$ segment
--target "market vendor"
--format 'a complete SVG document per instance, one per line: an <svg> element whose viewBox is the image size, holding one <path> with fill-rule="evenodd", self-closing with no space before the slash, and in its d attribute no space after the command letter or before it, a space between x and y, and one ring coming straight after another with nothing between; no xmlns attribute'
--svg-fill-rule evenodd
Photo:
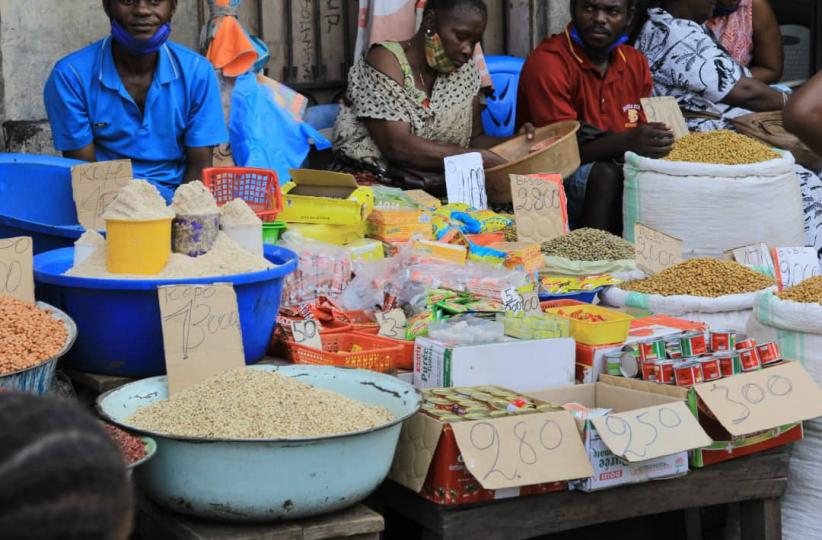
<svg viewBox="0 0 822 540"><path fill-rule="evenodd" d="M622 200L623 178L621 162L626 151L630 150L644 156L662 158L670 152L674 140L671 130L663 124L646 122L640 100L651 95L652 83L647 61L641 53L625 43L627 30L633 16L633 0L575 0L571 2L572 20L563 33L547 38L533 51L524 65L520 79L517 117L519 123L531 122L538 127L566 120L579 120L582 124L580 139L580 153L583 166L565 182L571 228L586 227L601 229L622 236Z"/></svg>
<svg viewBox="0 0 822 540"><path fill-rule="evenodd" d="M178 44L168 41L177 0L103 0L103 8L111 23L111 35L60 60L53 69L45 88L45 104L52 129L55 147L66 157L92 162L127 158L132 160L134 176L152 182L169 202L179 184L201 178L202 169L212 166L212 147L228 140L217 79L209 62L202 56Z"/></svg>
<svg viewBox="0 0 822 540"><path fill-rule="evenodd" d="M822 155L822 72L819 72L809 81L802 86L791 98L785 110L785 127L796 135L817 154Z"/></svg>
<svg viewBox="0 0 822 540"><path fill-rule="evenodd" d="M474 49L484 33L487 20L487 8L482 0L427 0L420 30L407 42L385 42L375 45L349 71L347 92L334 131L335 168L353 173L358 179L392 183L406 187L420 187L438 195L444 191L443 158L472 151L480 152L486 168L506 163L502 157L487 149L501 141L497 138L484 135L480 114L480 74L472 59Z"/></svg>

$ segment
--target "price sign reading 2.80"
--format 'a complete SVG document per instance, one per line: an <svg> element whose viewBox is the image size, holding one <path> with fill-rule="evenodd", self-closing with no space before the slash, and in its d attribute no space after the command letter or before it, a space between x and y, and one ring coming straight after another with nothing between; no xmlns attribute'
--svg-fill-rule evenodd
<svg viewBox="0 0 822 540"><path fill-rule="evenodd" d="M536 466L541 459L550 459L550 453L560 447L563 441L563 432L559 424L552 419L542 418L536 422L523 419L511 425L486 422L476 422L470 428L470 444L477 450L489 453L490 458L486 472L479 477L485 481L493 475L499 475L506 480L512 480L518 477L521 468ZM503 441L513 441L513 447L503 447ZM498 428L503 428L502 435Z"/></svg>

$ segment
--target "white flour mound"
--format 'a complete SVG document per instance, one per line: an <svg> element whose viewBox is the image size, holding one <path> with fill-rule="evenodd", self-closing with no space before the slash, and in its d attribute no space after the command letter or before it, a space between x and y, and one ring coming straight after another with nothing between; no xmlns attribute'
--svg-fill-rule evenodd
<svg viewBox="0 0 822 540"><path fill-rule="evenodd" d="M261 226L262 221L243 199L235 198L221 208L221 225L229 227L246 226Z"/></svg>
<svg viewBox="0 0 822 540"><path fill-rule="evenodd" d="M209 189L201 181L193 181L179 186L174 194L172 206L177 215L201 215L216 214L220 211L217 206L216 201Z"/></svg>
<svg viewBox="0 0 822 540"><path fill-rule="evenodd" d="M220 232L211 250L204 255L195 258L175 253L171 255L166 266L159 274L150 276L142 275L116 274L108 272L106 266L106 248L99 248L85 261L68 270L65 274L69 276L105 279L174 279L212 277L240 274L267 270L275 266L266 259L254 255L242 247L225 234Z"/></svg>
<svg viewBox="0 0 822 540"><path fill-rule="evenodd" d="M86 230L75 243L75 245L90 246L104 246L106 242L105 238L95 230Z"/></svg>
<svg viewBox="0 0 822 540"><path fill-rule="evenodd" d="M137 221L145 221L156 220L175 217L172 209L168 207L156 187L144 180L135 180L119 190L114 200L108 205L103 216L106 220Z"/></svg>

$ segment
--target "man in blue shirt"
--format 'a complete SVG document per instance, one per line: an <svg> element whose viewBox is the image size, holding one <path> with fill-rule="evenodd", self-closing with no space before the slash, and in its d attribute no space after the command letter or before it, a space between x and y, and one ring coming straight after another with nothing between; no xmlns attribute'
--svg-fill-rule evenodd
<svg viewBox="0 0 822 540"><path fill-rule="evenodd" d="M212 166L212 147L228 140L217 79L208 60L183 46L168 41L171 20L178 0L103 0L103 6L113 25L111 35L60 60L53 69L45 88L45 104L52 130L55 146L66 157L92 162L128 158L132 160L135 177L149 180L169 201L179 184L201 178L202 169Z"/></svg>

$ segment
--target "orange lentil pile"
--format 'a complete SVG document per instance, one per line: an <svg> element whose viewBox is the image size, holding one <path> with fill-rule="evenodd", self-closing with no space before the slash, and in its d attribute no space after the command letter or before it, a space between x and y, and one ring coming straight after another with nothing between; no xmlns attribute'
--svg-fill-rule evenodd
<svg viewBox="0 0 822 540"><path fill-rule="evenodd" d="M52 357L61 350L67 340L67 330L63 322L57 319L46 311L6 295L0 295L0 375L28 368Z"/></svg>

